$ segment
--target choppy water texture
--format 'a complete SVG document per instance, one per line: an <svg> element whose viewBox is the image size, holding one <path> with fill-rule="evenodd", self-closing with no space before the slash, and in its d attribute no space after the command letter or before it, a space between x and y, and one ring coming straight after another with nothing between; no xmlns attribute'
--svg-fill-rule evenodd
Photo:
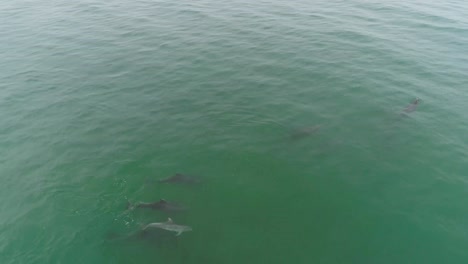
<svg viewBox="0 0 468 264"><path fill-rule="evenodd" d="M20 0L0 3L0 205L0 263L331 263L381 264L410 263L468 263L468 118L468 4L463 0L439 1L337 1L235 0L231 1L65 0L42 1ZM186 212L168 212L140 208L126 211L127 202L155 202L162 198L189 208ZM169 216L178 224L191 226L194 230L176 237L174 232L156 231L138 232L147 223L165 221ZM194 185L157 184L157 180L178 172L201 177L203 183ZM404 116L399 113L417 97L422 98L417 110Z"/></svg>

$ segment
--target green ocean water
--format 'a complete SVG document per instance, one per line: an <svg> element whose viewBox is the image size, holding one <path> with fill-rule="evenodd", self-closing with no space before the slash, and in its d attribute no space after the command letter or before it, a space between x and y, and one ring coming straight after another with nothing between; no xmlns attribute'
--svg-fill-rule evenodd
<svg viewBox="0 0 468 264"><path fill-rule="evenodd" d="M222 1L109 0L47 1L18 0L0 2L0 249L0 263L319 263L323 264L468 263L468 3L461 0L437 1L420 0L402 1L316 1L294 0L250 1L244 0ZM172 213L139 209L126 211L127 202L153 202L163 198L189 207L188 212ZM139 232L145 224L164 221L168 218L194 229L179 236L169 232ZM157 184L157 180L178 172L198 176L204 181L196 186ZM294 133L317 125L321 128L297 140L291 137ZM422 99L416 110L404 116L400 113L416 98Z"/></svg>

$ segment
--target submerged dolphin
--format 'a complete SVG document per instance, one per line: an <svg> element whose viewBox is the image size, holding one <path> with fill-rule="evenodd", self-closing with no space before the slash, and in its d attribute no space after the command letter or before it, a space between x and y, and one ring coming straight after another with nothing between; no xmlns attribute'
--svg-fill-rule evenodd
<svg viewBox="0 0 468 264"><path fill-rule="evenodd" d="M164 199L160 199L159 201L151 203L139 203L133 204L133 205L129 203L128 206L129 209L140 208L149 208L154 210L169 211L182 211L187 210L187 208L183 206L179 205L175 203L169 202L168 201Z"/></svg>
<svg viewBox="0 0 468 264"><path fill-rule="evenodd" d="M132 241L141 240L149 242L159 247L161 246L174 245L175 240L173 239L177 239L172 234L161 229L143 230L139 229L139 230L129 233L125 234L120 234L116 232L110 231L106 236L107 241Z"/></svg>
<svg viewBox="0 0 468 264"><path fill-rule="evenodd" d="M177 233L176 236L179 236L183 232L192 231L192 228L188 226L179 225L175 224L171 218L167 218L169 219L165 222L155 223L151 223L144 227L143 230L143 231L147 229L148 228L159 228L165 230L172 231Z"/></svg>
<svg viewBox="0 0 468 264"><path fill-rule="evenodd" d="M401 114L403 115L415 111L418 105L421 100L422 99L417 98L403 110Z"/></svg>
<svg viewBox="0 0 468 264"><path fill-rule="evenodd" d="M291 139L296 140L301 139L305 137L309 136L315 133L320 129L321 125L314 125L316 126L303 127L305 128L298 129L294 131L290 134Z"/></svg>
<svg viewBox="0 0 468 264"><path fill-rule="evenodd" d="M178 173L176 173L176 174L167 178L161 179L158 180L159 183L173 183L192 184L197 184L201 182L202 181L198 178L194 176L186 175Z"/></svg>

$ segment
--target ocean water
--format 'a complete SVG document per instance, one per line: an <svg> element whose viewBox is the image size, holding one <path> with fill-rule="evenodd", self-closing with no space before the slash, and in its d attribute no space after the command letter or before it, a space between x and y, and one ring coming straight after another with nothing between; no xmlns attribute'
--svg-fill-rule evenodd
<svg viewBox="0 0 468 264"><path fill-rule="evenodd" d="M21 0L0 2L0 215L0 263L205 263L319 263L323 264L468 263L468 2L460 0L437 1L421 0L374 1L370 0L331 1L279 0L263 1L111 0L43 1ZM189 207L186 212L172 213L142 209L126 210L128 202L154 202L163 198ZM156 231L140 232L145 224L165 221L169 216L177 223L194 229L177 237L174 232ZM199 176L203 183L191 186L156 182L177 172ZM422 99L415 112L400 114L416 98Z"/></svg>

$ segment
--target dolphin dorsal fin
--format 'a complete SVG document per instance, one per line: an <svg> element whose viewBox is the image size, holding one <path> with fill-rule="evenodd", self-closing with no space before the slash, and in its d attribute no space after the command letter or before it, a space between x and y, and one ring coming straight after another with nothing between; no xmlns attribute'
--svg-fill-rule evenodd
<svg viewBox="0 0 468 264"><path fill-rule="evenodd" d="M160 199L160 201L158 202L166 204L168 202L164 199Z"/></svg>
<svg viewBox="0 0 468 264"><path fill-rule="evenodd" d="M170 218L168 218L167 223L173 224L174 223L172 219Z"/></svg>

